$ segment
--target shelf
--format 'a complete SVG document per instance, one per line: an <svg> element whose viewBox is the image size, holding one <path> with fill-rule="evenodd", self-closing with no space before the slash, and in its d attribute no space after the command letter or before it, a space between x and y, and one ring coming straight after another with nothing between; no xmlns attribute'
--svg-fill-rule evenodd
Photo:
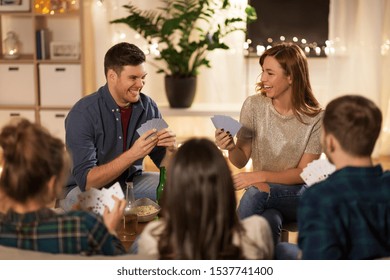
<svg viewBox="0 0 390 280"><path fill-rule="evenodd" d="M45 125L56 135L64 139L64 132L63 120L69 110L84 94L86 85L91 83L85 79L87 62L84 56L85 47L83 35L85 31L83 6L80 0L79 10L73 10L65 13L39 14L34 9L34 0L29 1L31 11L0 11L0 41L4 40L8 31L16 32L20 45L20 56L15 59L6 59L3 54L4 49L1 43L0 48L0 124L15 116L21 116ZM37 47L43 43L38 44L37 31L43 29L49 31L44 35L48 43L44 45L46 50L50 50L50 42L74 42L79 44L79 55L72 58L62 57L51 59L49 55L42 59L38 59Z"/></svg>
<svg viewBox="0 0 390 280"><path fill-rule="evenodd" d="M3 56L5 55L1 55L0 58L0 63L5 64L18 64L23 63L21 64L28 63L33 63L34 61L34 55L32 54L21 54L18 58L14 59L8 59Z"/></svg>
<svg viewBox="0 0 390 280"><path fill-rule="evenodd" d="M37 13L32 13L37 17L69 17L80 16L80 11L70 11L72 12L60 13L55 13L51 14L49 13L45 14Z"/></svg>
<svg viewBox="0 0 390 280"><path fill-rule="evenodd" d="M69 111L71 108L71 106L41 106L40 105L39 110L42 110L55 111L60 110Z"/></svg>
<svg viewBox="0 0 390 280"><path fill-rule="evenodd" d="M72 59L73 60L67 59L40 59L42 60L37 60L37 63L42 64L80 64L81 62L81 60L79 59L76 60Z"/></svg>
<svg viewBox="0 0 390 280"><path fill-rule="evenodd" d="M35 110L35 106L33 105L0 105L0 110Z"/></svg>
<svg viewBox="0 0 390 280"><path fill-rule="evenodd" d="M23 11L19 12L11 11L13 12L7 11L0 11L0 13L4 16L21 17L30 17L34 14L30 11Z"/></svg>

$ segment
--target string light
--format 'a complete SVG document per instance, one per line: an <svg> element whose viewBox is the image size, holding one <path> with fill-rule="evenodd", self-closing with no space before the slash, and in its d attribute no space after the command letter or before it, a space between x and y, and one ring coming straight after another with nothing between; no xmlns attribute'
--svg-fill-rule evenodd
<svg viewBox="0 0 390 280"><path fill-rule="evenodd" d="M266 41L261 42L254 45L252 45L252 40L248 38L244 45L244 54L248 56L255 53L257 56L261 56L264 51L271 48L272 46L281 42L293 42L302 48L308 58L309 56L313 57L326 56L333 52L330 46L331 42L329 41L322 43L324 44L319 44L316 42L308 42L308 40L304 38L299 39L297 36L293 36L290 40L283 35L279 36L279 40L271 38L267 38Z"/></svg>
<svg viewBox="0 0 390 280"><path fill-rule="evenodd" d="M390 41L388 38L381 46L381 55L385 56L385 55L389 54L390 50Z"/></svg>

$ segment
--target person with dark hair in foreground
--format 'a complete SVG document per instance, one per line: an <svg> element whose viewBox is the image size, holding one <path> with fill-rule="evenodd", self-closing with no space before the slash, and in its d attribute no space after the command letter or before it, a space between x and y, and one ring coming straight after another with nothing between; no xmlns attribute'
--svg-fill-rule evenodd
<svg viewBox="0 0 390 280"><path fill-rule="evenodd" d="M231 172L225 158L213 142L206 139L191 139L184 143L179 149L168 166L167 181L163 196L162 218L147 225L140 237L138 251L142 254L146 254L163 259L273 259L273 243L269 226L265 219L260 216L253 216L240 221L236 214L236 200Z"/></svg>

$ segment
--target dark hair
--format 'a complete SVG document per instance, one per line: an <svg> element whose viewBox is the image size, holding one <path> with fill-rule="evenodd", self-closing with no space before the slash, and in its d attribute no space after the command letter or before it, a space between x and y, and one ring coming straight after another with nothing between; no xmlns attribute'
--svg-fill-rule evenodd
<svg viewBox="0 0 390 280"><path fill-rule="evenodd" d="M38 199L46 203L45 199L49 199L45 193L47 184L53 175L58 177L56 183L60 184L65 182L69 163L69 158L66 153L64 143L59 139L54 137L44 128L25 119L20 119L3 127L0 134L0 146L2 149L2 157L3 169L0 178L0 187L8 197L17 202L24 203L30 199ZM54 195L57 195L62 190L59 188ZM50 200L55 198L51 196Z"/></svg>
<svg viewBox="0 0 390 280"><path fill-rule="evenodd" d="M363 96L355 95L345 95L331 101L326 107L323 119L323 128L325 133L334 135L344 150L350 154L356 156L370 156L373 150L381 129L382 117L380 109L371 101Z"/></svg>
<svg viewBox="0 0 390 280"><path fill-rule="evenodd" d="M243 230L236 214L236 201L230 169L222 153L213 142L207 139L191 139L184 143L178 150L169 166L167 176L167 182L163 199L163 215L166 225L159 242L160 257L164 259L233 259L242 258L241 248L233 244L233 234L240 234Z"/></svg>
<svg viewBox="0 0 390 280"><path fill-rule="evenodd" d="M316 116L321 110L319 103L314 96L310 83L307 59L304 53L300 47L292 43L282 43L272 47L264 52L259 59L259 63L262 68L264 61L267 56L271 56L275 58L281 66L287 76L291 76L292 84L292 103L295 116L302 122L301 114L309 116ZM256 88L257 91L265 95L262 91L262 83L258 82Z"/></svg>
<svg viewBox="0 0 390 280"><path fill-rule="evenodd" d="M146 60L144 52L135 45L129 43L123 42L115 45L110 48L107 52L104 59L104 66L105 76L107 76L108 69L112 69L119 75L123 69L123 67L128 65L135 66L142 64Z"/></svg>

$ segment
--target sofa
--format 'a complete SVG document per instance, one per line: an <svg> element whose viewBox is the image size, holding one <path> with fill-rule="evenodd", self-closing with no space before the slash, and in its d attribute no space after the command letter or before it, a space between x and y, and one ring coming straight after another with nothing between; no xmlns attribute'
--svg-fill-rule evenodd
<svg viewBox="0 0 390 280"><path fill-rule="evenodd" d="M0 260L152 260L151 256L138 255L128 254L117 256L102 256L104 255L87 256L68 254L57 254L38 252L36 251L24 250L16 248L3 246L0 245Z"/></svg>

